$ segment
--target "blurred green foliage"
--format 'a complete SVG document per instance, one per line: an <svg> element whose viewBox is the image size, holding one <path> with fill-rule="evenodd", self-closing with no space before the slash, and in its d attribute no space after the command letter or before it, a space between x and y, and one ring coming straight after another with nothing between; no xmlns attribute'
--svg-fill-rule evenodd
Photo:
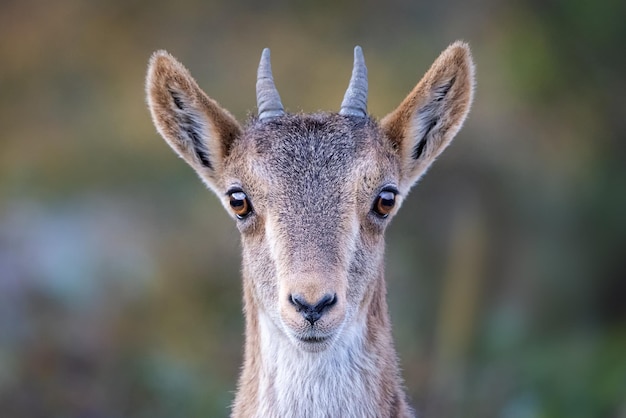
<svg viewBox="0 0 626 418"><path fill-rule="evenodd" d="M0 3L0 363L0 417L174 417L227 416L241 360L243 339L237 232L219 204L155 133L145 106L143 87L146 62L153 51L164 47L186 64L206 91L243 121L254 108L255 70L262 47L272 47L275 79L288 110L337 109L350 75L353 45L363 45L370 75L370 112L380 118L400 102L443 48L457 38L471 43L477 64L477 96L468 122L455 141L408 199L388 233L387 274L395 337L412 403L427 417L626 417L626 105L625 2L572 0L459 1L417 2L406 0L376 1L151 1L7 0Z"/></svg>

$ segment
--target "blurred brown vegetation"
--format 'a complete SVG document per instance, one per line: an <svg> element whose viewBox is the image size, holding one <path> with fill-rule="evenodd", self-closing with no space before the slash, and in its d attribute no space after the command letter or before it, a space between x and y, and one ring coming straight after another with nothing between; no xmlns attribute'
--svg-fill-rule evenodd
<svg viewBox="0 0 626 418"><path fill-rule="evenodd" d="M262 47L272 47L275 79L288 110L337 110L349 78L354 44L363 46L370 73L370 112L380 118L400 102L443 48L457 38L471 43L477 65L477 97L468 121L456 140L413 192L388 232L387 273L394 333L412 403L429 417L626 417L626 53L626 2L573 0L395 1L154 1L4 0L0 7L0 417L225 417L235 389L243 342L237 231L218 203L155 133L145 106L143 87L146 62L153 51L164 47L186 64L206 91L243 121L254 108L255 70Z"/></svg>

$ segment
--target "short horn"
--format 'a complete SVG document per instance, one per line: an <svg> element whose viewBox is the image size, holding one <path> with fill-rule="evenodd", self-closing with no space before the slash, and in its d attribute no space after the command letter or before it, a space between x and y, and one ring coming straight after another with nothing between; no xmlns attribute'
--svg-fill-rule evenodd
<svg viewBox="0 0 626 418"><path fill-rule="evenodd" d="M258 114L259 120L263 120L269 118L281 116L285 113L279 94L275 86L272 73L270 59L270 49L264 48L257 72L257 81L256 85L257 101Z"/></svg>
<svg viewBox="0 0 626 418"><path fill-rule="evenodd" d="M367 107L368 85L367 71L361 47L357 45L354 50L354 61L352 74L349 86L345 94L339 113L339 115L365 117L367 114Z"/></svg>

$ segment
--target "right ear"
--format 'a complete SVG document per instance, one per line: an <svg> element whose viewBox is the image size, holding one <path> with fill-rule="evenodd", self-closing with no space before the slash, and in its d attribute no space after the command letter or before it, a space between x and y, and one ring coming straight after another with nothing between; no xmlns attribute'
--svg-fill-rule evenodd
<svg viewBox="0 0 626 418"><path fill-rule="evenodd" d="M232 115L204 93L199 87L187 69L166 51L156 51L150 61L146 81L147 100L154 124L160 134L178 155L182 157L214 191L218 192L218 184L224 160L229 153L234 139L241 134L241 127Z"/></svg>

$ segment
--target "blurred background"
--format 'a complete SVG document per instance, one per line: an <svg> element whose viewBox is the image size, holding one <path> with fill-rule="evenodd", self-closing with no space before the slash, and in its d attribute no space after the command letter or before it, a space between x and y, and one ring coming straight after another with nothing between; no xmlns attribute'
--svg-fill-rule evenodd
<svg viewBox="0 0 626 418"><path fill-rule="evenodd" d="M471 43L477 67L477 92L472 112L463 130L409 197L387 234L387 279L395 338L411 402L426 417L609 417L626 417L626 189L626 2L621 0L409 1L186 1L2 0L0 8L0 417L226 417L234 394L243 346L239 246L237 229L212 195L154 131L143 97L146 64L153 50L165 48L188 66L202 87L243 122L255 108L255 74L262 47L271 46L275 79L288 111L338 110L350 76L353 46L363 46L370 76L370 112L380 118L397 106L443 49L456 38Z"/></svg>

